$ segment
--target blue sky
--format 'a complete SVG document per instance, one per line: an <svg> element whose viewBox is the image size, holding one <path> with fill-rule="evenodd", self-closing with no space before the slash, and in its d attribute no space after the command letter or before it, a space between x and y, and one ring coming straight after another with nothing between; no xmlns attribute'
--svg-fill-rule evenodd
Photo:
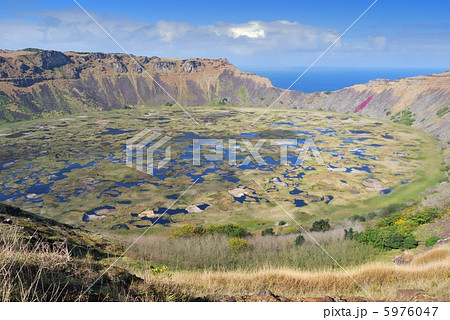
<svg viewBox="0 0 450 320"><path fill-rule="evenodd" d="M76 0L88 11L131 53L141 55L188 58L193 57L225 57L240 68L267 69L285 69L307 66L325 49L371 4L374 0L260 1L195 1L132 1ZM450 69L450 1L379 0L319 62L316 66L387 67L417 68L434 67ZM121 52L120 48L100 30L72 0L17 0L0 2L0 48L11 49L34 47L59 50Z"/></svg>

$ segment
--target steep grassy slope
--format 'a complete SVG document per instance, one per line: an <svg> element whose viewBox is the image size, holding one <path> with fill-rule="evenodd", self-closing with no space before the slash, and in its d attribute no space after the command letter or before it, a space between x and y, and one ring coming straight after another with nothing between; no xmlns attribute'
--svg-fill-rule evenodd
<svg viewBox="0 0 450 320"><path fill-rule="evenodd" d="M184 300L189 299L178 293L174 287L166 285L156 286L150 282L146 283L141 279L120 268L108 266L108 262L123 252L120 246L107 240L102 236L82 230L25 212L17 208L6 205L0 204L0 301L149 301Z"/></svg>

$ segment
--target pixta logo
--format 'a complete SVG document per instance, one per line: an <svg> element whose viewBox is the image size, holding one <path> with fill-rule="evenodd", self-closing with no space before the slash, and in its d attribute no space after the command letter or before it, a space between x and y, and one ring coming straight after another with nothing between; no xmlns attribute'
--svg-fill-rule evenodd
<svg viewBox="0 0 450 320"><path fill-rule="evenodd" d="M312 139L299 140L297 139L260 139L252 141L245 139L240 140L234 139L222 140L224 139L193 139L190 147L186 148L186 153L184 159L192 155L192 163L195 167L201 165L202 160L208 162L213 161L226 162L231 166L247 166L252 162L256 163L256 166L267 166L268 164L260 150L274 150L278 147L279 157L279 162L271 159L271 165L290 165L299 166L303 165L305 161L310 161L315 160L317 165L325 165L323 160L317 147ZM171 161L171 146L166 145L173 137L163 135L150 129L145 129L127 141L126 146L126 165L133 168L150 175L154 175L155 168L159 170Z"/></svg>
<svg viewBox="0 0 450 320"><path fill-rule="evenodd" d="M132 168L134 167L139 171L152 175L154 174L155 162L154 157L155 153L161 154L160 148L161 148L171 140L171 137L163 135L157 132L152 132L152 129L144 129L133 137L127 140L126 147L126 165ZM171 147L167 146L164 150L164 158L158 161L156 165L157 170L163 168L171 159Z"/></svg>

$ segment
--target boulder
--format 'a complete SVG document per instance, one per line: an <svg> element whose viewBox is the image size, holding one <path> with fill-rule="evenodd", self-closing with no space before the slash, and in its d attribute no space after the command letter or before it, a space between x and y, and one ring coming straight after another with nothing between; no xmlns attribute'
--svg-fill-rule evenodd
<svg viewBox="0 0 450 320"><path fill-rule="evenodd" d="M187 207L186 206L186 211L188 211L188 213L196 213L204 211L197 206L195 205L191 205Z"/></svg>
<svg viewBox="0 0 450 320"><path fill-rule="evenodd" d="M153 210L146 210L138 214L138 217L141 218L154 218L158 216L154 213L154 211Z"/></svg>

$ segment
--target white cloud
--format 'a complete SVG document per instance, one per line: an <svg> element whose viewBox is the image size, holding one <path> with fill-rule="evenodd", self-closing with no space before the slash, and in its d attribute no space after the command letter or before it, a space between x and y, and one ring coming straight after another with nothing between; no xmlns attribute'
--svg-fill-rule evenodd
<svg viewBox="0 0 450 320"><path fill-rule="evenodd" d="M158 36L161 41L170 42L178 38L183 37L194 28L186 23L161 21L158 21L155 25L149 28L149 36Z"/></svg>
<svg viewBox="0 0 450 320"><path fill-rule="evenodd" d="M237 26L233 27L230 27L229 30L233 38L243 37L254 38L264 38L265 36L265 31L263 27L256 21L251 21L251 22Z"/></svg>
<svg viewBox="0 0 450 320"><path fill-rule="evenodd" d="M275 21L254 20L243 23L218 22L213 24L193 25L183 22L162 20L152 23L136 21L126 16L98 15L92 14L106 30L128 51L137 55L161 56L187 58L195 56L202 57L227 57L234 63L243 65L302 66L308 65L339 36L339 30L302 24L296 21L279 20ZM22 12L14 19L0 20L0 48L13 49L36 47L59 50L121 52L120 48L81 10L76 8L68 10ZM448 53L449 25L442 25L438 30L424 26L410 27L406 30L399 28L396 33L390 33L385 30L376 35L358 34L356 27L335 45L319 63L354 65L357 59L371 60L385 54L391 64L404 62L406 57L411 60L415 54L435 56L440 55L440 61L449 61L442 52ZM413 39L408 35L414 35Z"/></svg>
<svg viewBox="0 0 450 320"><path fill-rule="evenodd" d="M132 52L139 52L150 45L157 50L176 46L181 51L193 51L200 48L209 48L207 51L214 55L220 52L222 56L230 52L237 54L245 55L265 52L273 50L298 50L303 51L317 50L334 40L338 35L336 30L327 29L299 24L298 22L283 21L250 21L246 23L237 24L222 22L205 25L191 25L187 23L174 21L159 21L153 24L134 21L127 17L109 16L99 16L93 15L106 30ZM107 36L89 17L78 9L62 10L27 12L29 19L18 21L1 21L0 26L3 31L0 35L0 46L8 48L17 48L33 46L44 46L62 50L77 50L81 51L100 50L104 44L104 50L110 50L112 46L107 44L111 41ZM133 48L129 48L128 44L133 44Z"/></svg>

